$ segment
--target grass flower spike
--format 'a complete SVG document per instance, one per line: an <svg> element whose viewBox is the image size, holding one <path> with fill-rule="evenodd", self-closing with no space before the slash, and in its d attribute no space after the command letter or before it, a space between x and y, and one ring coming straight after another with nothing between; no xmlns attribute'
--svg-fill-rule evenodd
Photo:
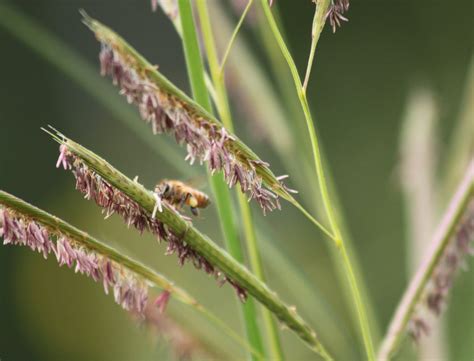
<svg viewBox="0 0 474 361"><path fill-rule="evenodd" d="M96 204L102 208L106 218L115 213L119 214L124 220L129 228L131 225L141 233L148 231L152 233L157 237L158 241L166 241L168 245L167 247L166 254L177 254L181 267L187 260L191 261L196 268L205 270L205 272L219 279L223 274L204 257L193 249L190 245L183 241L183 235L175 232L163 222L155 218L157 207L163 213L163 206L156 193L152 194L160 206L156 207L151 214L120 190L110 184L106 181L98 174L89 168L75 153L71 152L66 144L60 144L60 154L56 166L61 166L67 170L71 170L76 180L76 189L85 195L83 196L89 200L94 200ZM245 289L239 286L236 281L232 281L229 277L225 276L220 282L221 284L227 281L235 288L240 299L244 301L247 296ZM174 207L166 206L170 211L181 217Z"/></svg>
<svg viewBox="0 0 474 361"><path fill-rule="evenodd" d="M400 344L406 331L416 340L430 332L428 316L433 315L438 316L444 307L455 277L464 266L466 256L473 253L472 243L474 239L474 159L470 164L463 179L444 214L425 256L410 284L406 290L390 324L386 335L379 352L378 361L385 361L391 358Z"/></svg>
<svg viewBox="0 0 474 361"><path fill-rule="evenodd" d="M142 118L150 124L154 133L168 133L173 135L179 144L186 145L187 151L187 159L192 165L197 159L200 163L207 162L211 172L222 171L229 188L239 184L242 191L246 193L250 199L255 199L265 212L280 208L279 195L289 199L291 190L282 183L281 178L275 177L269 168L269 164L261 160L240 140L224 128L221 123L172 84L153 66L142 57L128 44L111 30L84 14L86 25L90 27L102 45L100 54L101 74L110 76L114 84L120 88L120 93L126 97L129 103L137 105Z"/></svg>
<svg viewBox="0 0 474 361"><path fill-rule="evenodd" d="M430 313L436 316L440 316L446 305L450 290L459 271L466 268L466 256L470 255L474 255L474 249L472 243L474 240L474 197L470 202L446 248L440 258L424 291L423 301L418 304L414 315L410 321L408 328L410 334L416 342L424 335L428 335L430 330L428 322L425 318L426 313Z"/></svg>
<svg viewBox="0 0 474 361"><path fill-rule="evenodd" d="M53 231L30 218L7 208L0 211L2 229L0 233L4 240L3 245L12 245L27 246L33 250L43 254L45 259L53 251L60 266L65 265L70 268L74 268L76 273L80 273L88 276L97 282L102 282L105 293L109 295L109 288L113 290L115 302L128 311L143 312L148 299L148 287L145 281L132 272L106 257L97 253L68 235L63 234L59 231Z"/></svg>

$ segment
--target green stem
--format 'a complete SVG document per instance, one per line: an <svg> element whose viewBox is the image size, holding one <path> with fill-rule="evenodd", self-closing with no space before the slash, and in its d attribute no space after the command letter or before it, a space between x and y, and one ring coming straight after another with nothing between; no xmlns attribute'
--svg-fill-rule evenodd
<svg viewBox="0 0 474 361"><path fill-rule="evenodd" d="M350 259L347 253L337 221L331 203L323 168L321 155L317 136L304 89L301 83L297 68L283 38L280 33L270 8L266 0L261 0L265 15L282 53L287 62L290 69L302 108L304 113L307 126L310 137L314 161L322 199L335 239L335 243L340 252L346 271L346 276L351 289L358 315L360 327L362 333L367 356L369 360L375 360L375 355L369 325L364 306L352 267ZM329 0L318 3L317 11L325 14L329 5ZM323 23L317 27L321 32L324 22L324 17L321 17ZM319 34L313 38L319 39ZM313 46L315 50L316 44Z"/></svg>
<svg viewBox="0 0 474 361"><path fill-rule="evenodd" d="M226 63L235 40L240 29L246 16L252 5L254 0L249 0L249 1L242 14L237 25L236 26L234 30L227 46L220 66L218 70L219 74L223 74Z"/></svg>
<svg viewBox="0 0 474 361"><path fill-rule="evenodd" d="M257 238L253 221L250 207L244 194L238 191L237 190L242 219L244 227L244 232L252 270L260 280L265 281L265 277L260 254L257 243ZM278 326L271 314L266 308L262 307L261 310L269 346L271 360L285 360L284 355L283 348L281 344L280 337L278 330Z"/></svg>
<svg viewBox="0 0 474 361"><path fill-rule="evenodd" d="M179 0L178 3L180 12L183 35L182 37L189 77L194 98L204 109L211 113L212 107L208 91L206 87L204 75L204 68L198 42L193 16L192 8L189 0ZM233 216L234 210L232 205L230 192L227 187L221 175L214 177L208 171L208 178L214 193L220 221L227 247L230 253L240 264L244 262L237 228L233 220ZM255 306L252 299L251 301L241 305L247 337L251 345L262 354L264 354L263 346L257 321L257 316ZM255 360L254 355L249 355Z"/></svg>
<svg viewBox="0 0 474 361"><path fill-rule="evenodd" d="M234 128L223 75L218 66L218 61L216 48L206 0L195 3L199 14L204 44L207 54L211 75L216 92L217 108L219 109L221 118L225 127L233 132ZM240 212L244 228L245 239L250 261L251 268L259 279L264 281L265 279L261 258L257 243L257 238L252 218L250 206L244 194L237 189L236 191L239 203ZM284 357L277 326L269 311L262 307L262 312L265 328L269 343L270 358L276 361L283 360ZM253 0L250 0L246 10L251 6ZM237 33L239 24L234 32ZM245 12L241 19L242 21Z"/></svg>
<svg viewBox="0 0 474 361"><path fill-rule="evenodd" d="M315 52L318 41L323 27L325 22L324 19L326 10L329 4L329 1L321 1L316 5L312 28L312 37L311 48L306 71L305 78L303 84L303 89L305 93L308 85L314 59ZM324 12L317 8L322 6Z"/></svg>
<svg viewBox="0 0 474 361"><path fill-rule="evenodd" d="M314 224L319 228L331 239L335 242L337 242L337 238L325 227L310 214L301 204L294 199L291 199L290 202L291 203L299 210L304 214L306 218L307 218Z"/></svg>
<svg viewBox="0 0 474 361"><path fill-rule="evenodd" d="M11 209L25 217L41 224L49 229L51 233L65 235L88 249L113 261L151 283L154 286L169 292L179 301L204 315L207 319L223 331L235 341L255 355L262 356L259 352L253 348L227 325L211 312L201 305L189 294L185 290L175 286L173 282L167 279L162 275L141 263L119 252L113 248L94 238L87 233L73 226L59 218L20 199L6 192L0 190L0 204Z"/></svg>
<svg viewBox="0 0 474 361"><path fill-rule="evenodd" d="M298 98L291 88L286 85L292 81L285 59L282 57L278 44L274 41L274 37L263 16L259 16L257 25L260 38L279 90L282 96L283 102L287 109L286 116L291 119L300 114L301 110ZM333 207L340 228L344 237L345 246L352 263L354 271L366 308L374 342L377 343L381 336L380 328L366 282L363 277L359 259L355 255L354 248L337 195L336 188L328 166L326 166L325 172ZM291 121L291 136L298 140L295 150L286 154L298 154L305 165L290 173L300 192L309 186L308 192L312 192L310 197L305 197L304 201L314 213L322 216L325 211L320 198L318 187L306 181L312 177L313 172L310 165L312 161L309 156L311 152L310 145L306 136L306 127L305 122ZM346 279L344 268L335 267L337 277L343 288L345 302L351 307L351 316L354 324L358 328L358 318L357 311L352 306L352 293ZM236 72L245 73L249 72L248 65L241 61L243 55L240 54L238 67L234 66ZM338 249L334 247L329 248L333 264L337 265L340 257ZM271 105L276 108L273 113L285 114L284 110L278 101L274 101ZM287 169L292 169L291 163L285 161L285 152L279 153ZM278 23L278 6L273 6L272 11ZM324 148L321 147L323 163L327 165ZM274 147L278 149L283 148L271 138ZM270 83L267 79L263 78L260 82L266 81L268 89ZM252 103L258 107L261 102L259 97L257 102ZM297 171L304 173L295 178ZM272 95L269 91L265 91L265 95ZM363 336L358 332L358 336Z"/></svg>
<svg viewBox="0 0 474 361"><path fill-rule="evenodd" d="M420 302L427 286L432 277L434 272L451 240L459 223L469 204L474 198L474 159L472 159L465 176L452 199L446 211L430 244L431 244L429 251L415 275L412 279L401 300L393 317L379 352L378 357L378 361L385 361L389 359L397 349L403 338L407 326L415 311L416 307Z"/></svg>

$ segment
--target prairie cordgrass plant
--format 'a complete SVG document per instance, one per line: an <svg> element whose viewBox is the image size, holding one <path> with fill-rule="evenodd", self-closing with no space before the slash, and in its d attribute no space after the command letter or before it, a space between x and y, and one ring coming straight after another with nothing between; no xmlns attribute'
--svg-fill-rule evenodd
<svg viewBox="0 0 474 361"><path fill-rule="evenodd" d="M27 4L0 1L0 33L3 69L0 157L0 295L0 360L279 360L472 360L474 277L471 271L474 251L474 66L470 18L452 14L436 4L427 12L421 4L359 4L344 0L267 1L165 0L83 2L76 1ZM451 22L453 26L427 33L428 25ZM416 68L421 58L427 69ZM438 63L440 51L447 56Z"/></svg>

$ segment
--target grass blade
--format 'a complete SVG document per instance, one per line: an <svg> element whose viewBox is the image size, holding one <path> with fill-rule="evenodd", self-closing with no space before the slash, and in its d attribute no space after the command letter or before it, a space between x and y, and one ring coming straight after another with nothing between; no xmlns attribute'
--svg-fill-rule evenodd
<svg viewBox="0 0 474 361"><path fill-rule="evenodd" d="M206 2L200 2L196 4L199 15L203 39L214 87L216 91L217 108L219 109L221 118L227 129L234 130L233 121L231 115L226 88L217 56L212 27ZM265 281L260 253L257 243L257 238L250 207L244 196L241 192L237 191L241 217L244 227L245 238L250 260L251 268L259 279ZM281 344L277 326L270 313L267 309L262 308L262 312L269 348L270 358L275 361L284 359L283 350ZM231 44L245 15L245 10L231 40ZM250 8L252 2L250 1L246 9Z"/></svg>
<svg viewBox="0 0 474 361"><path fill-rule="evenodd" d="M359 323L368 359L375 360L375 355L371 333L366 311L359 288L349 253L342 238L342 232L339 226L335 211L328 190L318 139L306 96L296 65L280 32L267 2L263 0L261 2L266 18L284 57L287 62L294 81L294 84L304 113L312 148L314 165L325 210L332 230L333 238L338 249L344 266L348 282L352 293L354 305L358 315ZM325 15L329 0L319 3L316 12L321 12ZM321 15L322 25L315 25L314 28L322 30L326 17ZM301 208L301 209L310 220L312 218ZM319 34L313 38L319 39Z"/></svg>
<svg viewBox="0 0 474 361"><path fill-rule="evenodd" d="M190 2L186 0L178 0L179 11L183 32L182 40L185 53L186 62L192 90L195 100L208 112L212 113L212 107L205 82L204 77L204 68L199 47L193 16L193 11ZM215 195L220 222L224 235L227 248L236 261L243 264L243 254L241 248L238 230L235 223L232 218L234 212L230 194L223 180L219 177L214 177L208 171L208 178ZM257 321L257 316L255 306L251 299L246 303L241 305L246 333L249 343L264 356L264 350Z"/></svg>

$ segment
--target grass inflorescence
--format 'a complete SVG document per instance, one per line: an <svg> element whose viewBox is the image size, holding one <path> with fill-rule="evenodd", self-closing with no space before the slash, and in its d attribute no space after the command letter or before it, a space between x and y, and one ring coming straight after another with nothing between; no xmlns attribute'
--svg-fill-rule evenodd
<svg viewBox="0 0 474 361"><path fill-rule="evenodd" d="M289 199L291 190L281 181L286 177L276 177L271 171L268 163L262 160L235 135L228 130L215 118L176 87L158 71L156 67L139 55L128 43L106 26L84 14L84 21L91 29L101 43L100 61L102 75L109 75L129 102L138 106L142 118L151 124L154 133L171 133L178 143L186 145L187 157L191 164L198 160L202 163L207 162L211 172L222 171L229 186L232 187L238 183L242 191L246 193L250 199L255 199L265 212L280 208L279 195Z"/></svg>
<svg viewBox="0 0 474 361"><path fill-rule="evenodd" d="M109 289L113 290L114 298L124 309L135 312L143 313L148 299L148 288L150 284L157 286L170 295L175 295L184 303L197 305L196 301L184 291L174 286L172 282L138 262L121 254L117 251L92 237L86 233L6 192L0 190L0 235L3 239L3 245L11 245L26 246L40 253L46 258L53 252L60 266L65 265L70 268L74 268L76 273L84 274L96 281L102 282L105 292L109 294Z"/></svg>
<svg viewBox="0 0 474 361"><path fill-rule="evenodd" d="M423 260L405 292L401 301L393 317L379 352L378 359L382 361L390 359L398 348L407 331L416 340L429 333L429 326L427 318L429 314L439 315L446 304L446 300L456 275L463 268L465 256L473 253L472 244L474 236L474 160L472 160L464 177L450 203L431 241Z"/></svg>
<svg viewBox="0 0 474 361"><path fill-rule="evenodd" d="M188 260L196 267L217 278L221 284L227 281L234 287L241 300L245 301L247 297L247 291L237 283L220 271L210 262L185 241L187 228L182 232L178 232L165 220L166 216L161 220L159 216L167 212L174 214L175 218L179 219L184 222L188 222L174 207L165 202L159 206L160 212L156 212L156 205L151 213L123 191L104 180L102 176L88 166L81 157L73 151L80 146L70 141L60 145L60 154L56 166L62 166L66 170L71 170L76 180L76 189L82 193L86 199L92 200L103 209L106 218L116 213L122 217L128 226L132 226L141 233L148 231L155 235L158 241L166 241L167 245L166 254L176 254L181 266ZM155 200L158 195L154 194Z"/></svg>

